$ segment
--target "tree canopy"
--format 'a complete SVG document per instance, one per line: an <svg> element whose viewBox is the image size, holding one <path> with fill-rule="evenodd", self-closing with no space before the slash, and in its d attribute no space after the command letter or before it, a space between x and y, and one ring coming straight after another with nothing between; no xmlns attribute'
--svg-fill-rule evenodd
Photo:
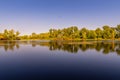
<svg viewBox="0 0 120 80"><path fill-rule="evenodd" d="M20 36L20 32L18 31L12 30L14 29L9 30L5 29L2 34L1 32L0 35L0 40L35 40L35 39L39 40L37 39L42 40L40 39L49 40L81 40L92 39L97 40L108 39L112 39L112 40L120 38L120 25L118 25L115 27L111 27L107 25L106 25L101 28L97 28L94 30L90 30L85 27L84 27L80 29L76 26L72 26L67 28L59 29L49 29L49 31L45 33L41 33L37 34L34 32L30 34L32 35L24 35Z"/></svg>

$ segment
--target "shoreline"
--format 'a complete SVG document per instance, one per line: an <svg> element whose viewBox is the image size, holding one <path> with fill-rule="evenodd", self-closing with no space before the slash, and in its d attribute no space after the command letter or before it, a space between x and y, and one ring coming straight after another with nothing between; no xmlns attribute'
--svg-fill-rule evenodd
<svg viewBox="0 0 120 80"><path fill-rule="evenodd" d="M30 40L24 39L26 40L0 40L1 41L120 41L120 39L113 39L115 40L109 39L103 39L99 40L93 39L89 39L83 40L81 39L77 40L79 39L67 40L58 40L54 39L56 40L52 39L40 39L42 40L38 39L28 39Z"/></svg>

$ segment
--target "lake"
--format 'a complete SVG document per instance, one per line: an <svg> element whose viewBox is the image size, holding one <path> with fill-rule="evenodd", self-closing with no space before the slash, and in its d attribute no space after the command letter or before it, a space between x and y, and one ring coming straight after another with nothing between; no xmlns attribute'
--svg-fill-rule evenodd
<svg viewBox="0 0 120 80"><path fill-rule="evenodd" d="M85 80L89 80L93 79L100 80L120 80L120 41L94 41L42 41L37 40L35 41L0 41L0 80L24 80L22 79L29 80L31 79L36 80L36 79L43 80L81 80L79 79Z"/></svg>

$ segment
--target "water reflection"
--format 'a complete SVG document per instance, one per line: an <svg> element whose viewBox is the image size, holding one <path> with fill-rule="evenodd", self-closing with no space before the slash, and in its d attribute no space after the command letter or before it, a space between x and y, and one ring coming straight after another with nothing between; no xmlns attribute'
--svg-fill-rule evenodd
<svg viewBox="0 0 120 80"><path fill-rule="evenodd" d="M120 54L120 41L85 41L87 42L83 41L85 42L81 41L68 41L70 42L66 41L0 41L0 48L4 48L5 51L10 51L10 50L14 51L15 49L19 49L20 47L20 45L31 45L33 47L40 46L44 46L48 47L50 51L60 50L69 52L70 53L78 53L79 49L80 50L84 52L88 50L96 50L97 52L101 52L100 51L104 53L104 54L108 54L112 52L116 52L119 56Z"/></svg>
<svg viewBox="0 0 120 80"><path fill-rule="evenodd" d="M8 50L14 51L15 47L18 49L20 48L19 44L15 41L0 41L0 48L4 48L5 51L10 51Z"/></svg>
<svg viewBox="0 0 120 80"><path fill-rule="evenodd" d="M72 53L76 53L80 50L84 52L88 50L96 50L98 52L102 51L104 54L108 54L112 52L115 52L120 55L120 42L118 41L90 41L92 42L89 41L87 42L68 42L64 43L60 42L62 43L54 42L50 42L49 45L50 45L49 48L51 51L57 50L61 50L71 52Z"/></svg>

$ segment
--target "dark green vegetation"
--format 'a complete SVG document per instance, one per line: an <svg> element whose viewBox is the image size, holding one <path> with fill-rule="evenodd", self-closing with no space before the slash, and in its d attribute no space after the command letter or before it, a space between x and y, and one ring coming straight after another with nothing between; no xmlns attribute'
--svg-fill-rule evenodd
<svg viewBox="0 0 120 80"><path fill-rule="evenodd" d="M117 27L111 27L106 25L105 27L104 25L102 29L98 28L94 30L89 30L85 28L79 29L77 28L79 27L74 26L62 29L50 29L49 32L45 33L35 34L37 33L32 33L31 35L27 35L19 36L20 32L19 31L15 32L14 30L9 30L5 29L3 33L0 33L0 40L87 40L92 39L96 40L111 39L111 40L118 39L120 38L120 25L117 25Z"/></svg>

